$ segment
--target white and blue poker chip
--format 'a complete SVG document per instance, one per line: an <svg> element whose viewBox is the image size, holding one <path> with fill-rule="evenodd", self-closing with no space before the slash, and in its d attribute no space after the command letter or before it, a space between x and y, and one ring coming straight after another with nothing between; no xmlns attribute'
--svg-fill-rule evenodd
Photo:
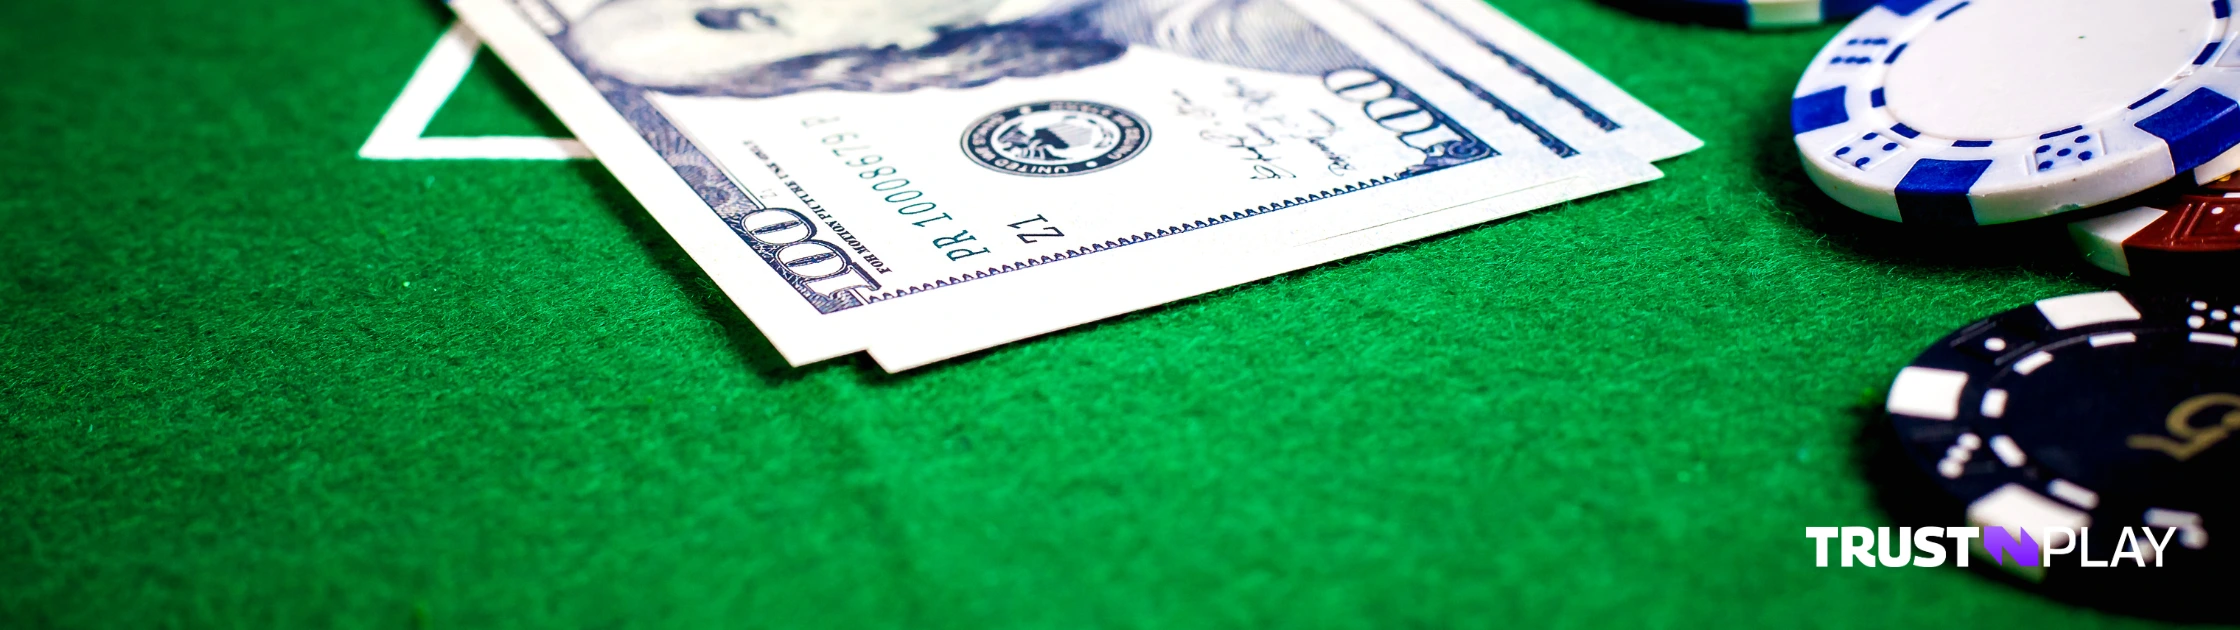
<svg viewBox="0 0 2240 630"><path fill-rule="evenodd" d="M1864 13L1823 48L1801 79L1792 101L1792 127L1807 173L1820 188L1839 202L1873 216L1908 223L1976 226L2026 220L2099 204L2148 189L2185 173L2204 183L2240 169L2240 53L2233 44L2240 22L2232 19L2231 0L1887 0Z"/></svg>
<svg viewBox="0 0 2240 630"><path fill-rule="evenodd" d="M1636 0L1679 14L1691 21L1727 26L1754 28L1773 28L1817 25L1850 18L1863 12L1878 0Z"/></svg>

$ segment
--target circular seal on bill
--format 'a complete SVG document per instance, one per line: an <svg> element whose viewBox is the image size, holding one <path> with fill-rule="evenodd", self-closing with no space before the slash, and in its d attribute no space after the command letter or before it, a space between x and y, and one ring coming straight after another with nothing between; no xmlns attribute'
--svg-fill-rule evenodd
<svg viewBox="0 0 2240 630"><path fill-rule="evenodd" d="M1057 177L1077 175L1113 167L1142 153L1151 138L1150 128L1137 115L1117 107L1082 101L1051 101L1008 108L978 120L968 128L961 142L965 153L977 163L997 171L1033 177Z"/></svg>

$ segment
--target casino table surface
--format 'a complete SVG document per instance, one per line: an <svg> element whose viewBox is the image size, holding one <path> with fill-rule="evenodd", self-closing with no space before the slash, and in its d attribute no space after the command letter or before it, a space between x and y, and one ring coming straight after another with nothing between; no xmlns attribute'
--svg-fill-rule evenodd
<svg viewBox="0 0 2240 630"><path fill-rule="evenodd" d="M210 2L0 2L0 240L0 627L548 628L565 627L1507 627L1511 626L2136 627L2159 622L2050 600L1984 571L1915 568L1815 568L1805 526L1894 525L1909 475L1882 471L1880 395L1915 352L1961 324L2034 300L2115 285L2069 258L2055 228L1921 235L1838 209L1803 178L1788 135L1787 99L1805 63L1838 27L1755 33L1657 21L1588 0L1511 0L1500 6L1709 142L1655 182L889 376L858 356L792 369L613 178L589 161L362 161L355 154L450 18L430 1ZM566 134L487 54L427 132L433 136Z"/></svg>

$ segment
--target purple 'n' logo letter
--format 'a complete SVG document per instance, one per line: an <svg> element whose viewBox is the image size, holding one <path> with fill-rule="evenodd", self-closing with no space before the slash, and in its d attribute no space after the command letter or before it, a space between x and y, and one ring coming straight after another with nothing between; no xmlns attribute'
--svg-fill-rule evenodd
<svg viewBox="0 0 2240 630"><path fill-rule="evenodd" d="M1985 551L1995 562L2003 565L2011 558L2018 566L2035 567L2040 565L2041 557L2038 543L2030 537L2025 528L2014 528L2020 535L2019 540L2010 535L2008 528L1995 526L1982 528L1983 535L1981 540Z"/></svg>

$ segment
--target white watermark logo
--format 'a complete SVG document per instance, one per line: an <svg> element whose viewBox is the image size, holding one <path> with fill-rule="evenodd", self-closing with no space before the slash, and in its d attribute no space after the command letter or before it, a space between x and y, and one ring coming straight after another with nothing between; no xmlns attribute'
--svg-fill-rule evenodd
<svg viewBox="0 0 2240 630"><path fill-rule="evenodd" d="M1806 527L1806 537L1815 541L1815 567L1830 567L1832 542L1841 567L1943 567L1949 556L1956 566L1969 567L1970 550L1982 554L2000 565L2037 568L2051 566L2055 558L2074 555L2079 567L2162 566L2163 551L2180 528L2122 527L2111 554L2096 559L2088 541L2090 529L2053 526L2029 528L1979 527L1845 527Z"/></svg>

